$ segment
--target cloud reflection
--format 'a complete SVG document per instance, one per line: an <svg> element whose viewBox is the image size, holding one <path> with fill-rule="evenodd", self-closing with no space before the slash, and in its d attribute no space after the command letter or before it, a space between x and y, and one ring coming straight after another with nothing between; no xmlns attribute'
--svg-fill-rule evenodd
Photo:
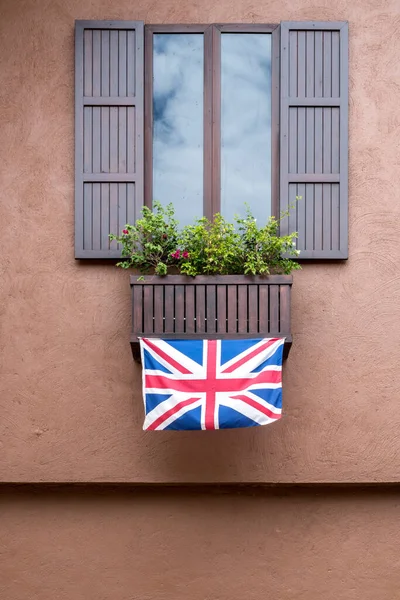
<svg viewBox="0 0 400 600"><path fill-rule="evenodd" d="M243 214L243 206L245 202L249 204L255 217L263 224L270 214L271 196L271 34L221 34L221 136L222 140L221 157L221 213L231 221L235 213Z"/></svg>
<svg viewBox="0 0 400 600"><path fill-rule="evenodd" d="M249 203L255 216L263 223L270 213L271 183L271 36L267 34L221 34L221 130L222 138L221 161L221 206L223 214L230 220L235 213L243 214L244 202ZM203 212L203 101L204 55L202 34L154 34L153 129L153 198L163 203L173 202L181 224L190 223Z"/></svg>
<svg viewBox="0 0 400 600"><path fill-rule="evenodd" d="M164 204L171 202L175 205L176 213L182 225L192 222L194 218L202 216L203 210L203 57L203 34L154 34L153 83L153 198Z"/></svg>

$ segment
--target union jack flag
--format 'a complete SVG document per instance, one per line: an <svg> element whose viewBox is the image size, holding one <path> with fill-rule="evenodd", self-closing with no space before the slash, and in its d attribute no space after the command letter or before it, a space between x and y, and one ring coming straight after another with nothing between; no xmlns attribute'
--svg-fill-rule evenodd
<svg viewBox="0 0 400 600"><path fill-rule="evenodd" d="M143 395L146 415L143 430L160 430L164 429L187 430L247 427L267 424L275 421L281 417L282 397L282 358L284 339L196 340L167 340L142 338L140 342L143 368Z"/></svg>

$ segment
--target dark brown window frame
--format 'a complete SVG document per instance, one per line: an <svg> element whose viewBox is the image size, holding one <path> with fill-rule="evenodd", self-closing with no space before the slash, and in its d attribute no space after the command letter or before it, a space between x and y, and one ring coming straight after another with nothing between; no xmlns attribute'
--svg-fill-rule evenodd
<svg viewBox="0 0 400 600"><path fill-rule="evenodd" d="M280 24L228 24L182 25L145 25L145 53L144 122L144 202L146 206L152 207L153 175L153 162L152 149L153 125L153 33L204 33L204 140L203 215L210 219L220 208L221 176L220 172L221 156L221 86L221 33L268 33L272 35L272 69L271 136L271 215L279 215L279 100L280 88L279 81L280 63Z"/></svg>

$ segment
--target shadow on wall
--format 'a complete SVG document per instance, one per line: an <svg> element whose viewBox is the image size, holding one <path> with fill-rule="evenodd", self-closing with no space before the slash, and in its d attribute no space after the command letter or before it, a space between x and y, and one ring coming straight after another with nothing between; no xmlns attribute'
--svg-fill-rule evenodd
<svg viewBox="0 0 400 600"><path fill-rule="evenodd" d="M290 460L289 451L283 453L281 449L291 445L283 442L288 434L288 420L285 414L280 420L267 426L207 431L142 431L142 442L137 444L134 450L141 449L141 461L143 473L152 473L157 480L156 471L162 481L174 483L205 482L226 483L238 481L254 481L245 477L245 473L264 473L264 481L269 479L266 474L270 473L273 481L283 462ZM144 412L141 391L136 383L137 392L132 399L134 404L133 415L135 430L142 429L144 418ZM132 361L135 382L141 381L141 366ZM278 453L273 449L280 448Z"/></svg>

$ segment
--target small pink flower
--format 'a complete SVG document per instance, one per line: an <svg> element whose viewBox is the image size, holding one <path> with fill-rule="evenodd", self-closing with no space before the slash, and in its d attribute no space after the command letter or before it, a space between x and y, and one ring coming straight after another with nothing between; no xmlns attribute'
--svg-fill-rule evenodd
<svg viewBox="0 0 400 600"><path fill-rule="evenodd" d="M129 233L127 229L125 229L121 232L125 235L127 235Z"/></svg>
<svg viewBox="0 0 400 600"><path fill-rule="evenodd" d="M183 258L186 259L190 256L189 255L187 251L185 250L182 255Z"/></svg>
<svg viewBox="0 0 400 600"><path fill-rule="evenodd" d="M180 249L178 249L173 253L171 253L171 256L176 259L179 259L180 257Z"/></svg>

